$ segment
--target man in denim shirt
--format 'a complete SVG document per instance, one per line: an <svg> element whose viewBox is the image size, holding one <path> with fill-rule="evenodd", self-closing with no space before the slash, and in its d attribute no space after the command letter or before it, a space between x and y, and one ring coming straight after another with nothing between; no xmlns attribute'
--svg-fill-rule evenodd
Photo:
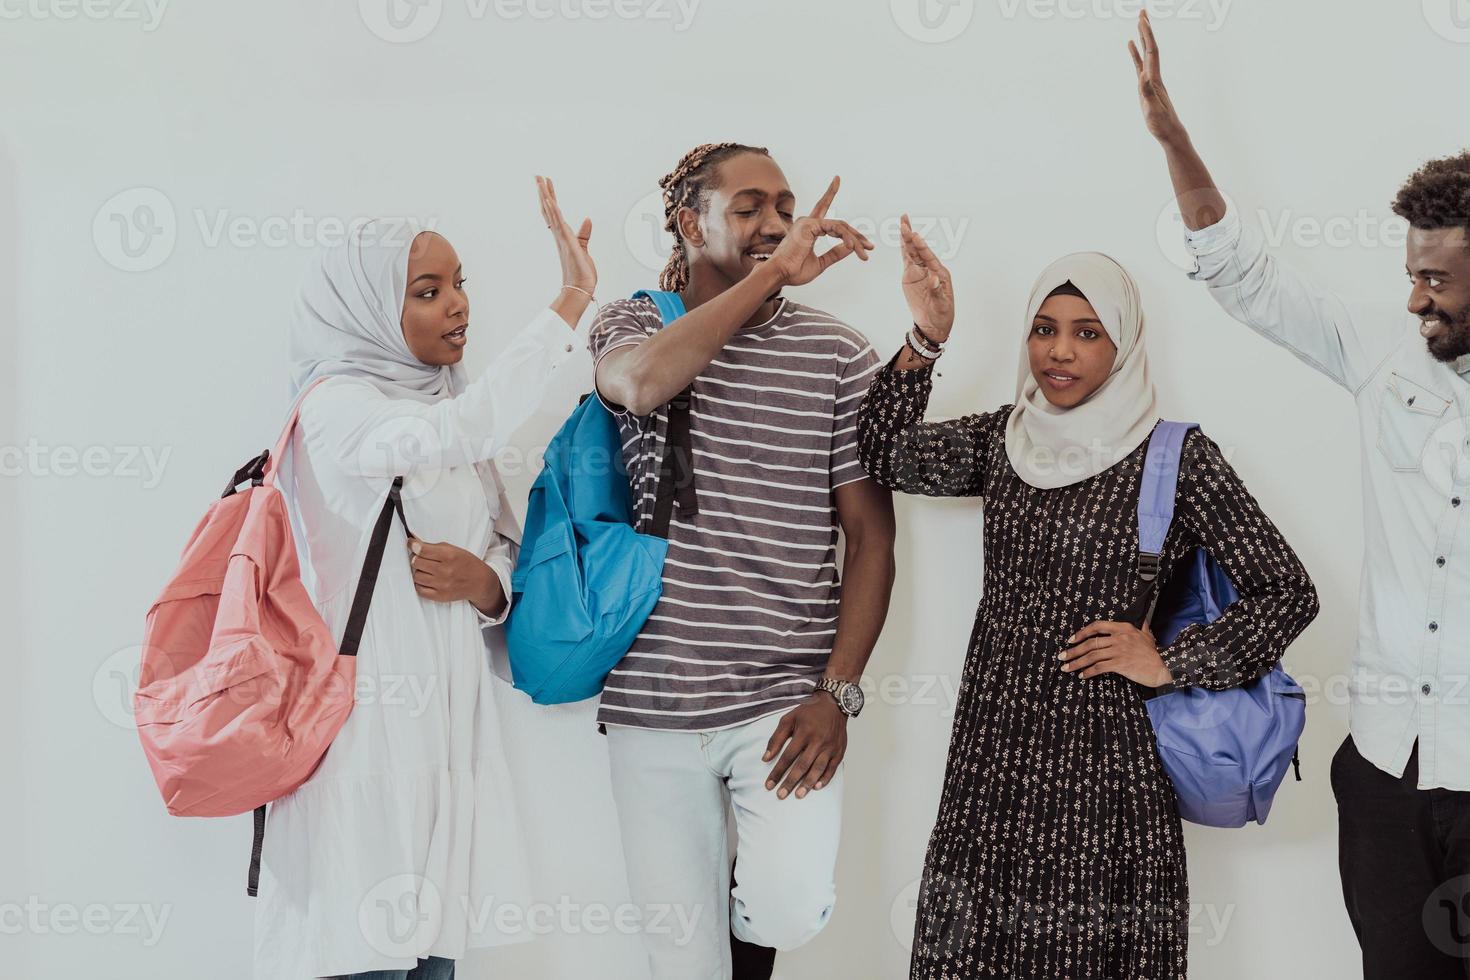
<svg viewBox="0 0 1470 980"><path fill-rule="evenodd" d="M1470 951L1470 774L1470 423L1470 152L1427 163L1402 186L1392 208L1411 225L1407 238L1408 312L1353 302L1317 287L1267 253L1260 235L1228 207L1191 143L1160 78L1158 48L1146 15L1140 15L1141 51L1131 43L1146 126L1164 150L1196 267L1192 274L1231 316L1289 350L1353 394L1362 435L1365 558L1350 708L1350 733L1332 762L1332 782L1339 809L1340 868L1346 907L1361 945L1366 978L1462 978Z"/></svg>

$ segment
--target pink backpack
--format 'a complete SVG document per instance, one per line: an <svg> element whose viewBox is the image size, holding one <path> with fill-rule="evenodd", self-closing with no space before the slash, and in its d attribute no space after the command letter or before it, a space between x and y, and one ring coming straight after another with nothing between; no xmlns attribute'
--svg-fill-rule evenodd
<svg viewBox="0 0 1470 980"><path fill-rule="evenodd" d="M357 652L394 512L402 523L401 476L395 480L374 529L342 641L338 647L303 585L286 503L274 480L299 416L299 398L275 447L244 464L192 533L178 568L148 613L134 714L142 745L169 813L179 816L231 816L254 810L255 826L247 893L255 896L267 803L291 793L312 774L353 707Z"/></svg>

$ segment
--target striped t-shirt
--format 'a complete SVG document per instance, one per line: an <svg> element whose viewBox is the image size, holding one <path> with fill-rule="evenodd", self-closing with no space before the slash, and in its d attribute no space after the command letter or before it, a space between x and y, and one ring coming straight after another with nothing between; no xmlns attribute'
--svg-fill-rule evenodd
<svg viewBox="0 0 1470 980"><path fill-rule="evenodd" d="M795 706L810 696L827 665L835 636L840 592L836 561L838 530L833 489L866 477L857 454L856 416L866 389L880 367L876 352L861 334L827 314L784 299L771 320L742 329L693 382L690 423L698 514L691 518L674 509L661 598L634 644L606 681L598 719L601 724L671 730L706 731L730 728ZM641 418L609 405L617 415L640 531L649 526L667 425L667 405ZM589 346L596 362L613 349L642 342L663 327L653 301L641 297L604 306L590 333Z"/></svg>

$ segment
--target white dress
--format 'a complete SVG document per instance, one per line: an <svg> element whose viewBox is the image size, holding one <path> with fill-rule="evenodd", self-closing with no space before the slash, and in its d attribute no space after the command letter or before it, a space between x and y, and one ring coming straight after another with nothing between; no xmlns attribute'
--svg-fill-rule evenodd
<svg viewBox="0 0 1470 980"><path fill-rule="evenodd" d="M313 776L269 809L255 922L256 980L291 980L414 967L421 957L461 958L466 949L529 939L512 912L529 902L528 876L493 694L486 633L499 631L468 602L444 603L419 598L413 586L404 532L394 520L358 654L356 706ZM306 586L328 625L340 640L373 525L395 476L404 474L403 506L410 530L425 542L446 542L484 556L508 589L516 546L505 530L504 497L492 506L474 461L490 458L535 411L553 373L573 353L576 335L549 309L538 315L461 395L432 402L387 396L366 381L333 377L307 395L280 484L290 506Z"/></svg>

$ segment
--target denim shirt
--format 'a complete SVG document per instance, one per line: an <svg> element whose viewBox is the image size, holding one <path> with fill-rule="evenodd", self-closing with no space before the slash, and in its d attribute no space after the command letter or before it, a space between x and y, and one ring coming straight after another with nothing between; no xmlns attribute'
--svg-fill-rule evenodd
<svg viewBox="0 0 1470 980"><path fill-rule="evenodd" d="M1354 302L1322 289L1269 255L1260 234L1244 226L1233 208L1216 224L1186 235L1197 266L1189 277L1203 283L1227 313L1288 350L1351 392L1357 405L1363 458L1364 556L1358 635L1350 685L1350 730L1359 753L1381 769L1401 777L1416 739L1419 745L1419 788L1470 790L1470 355L1448 364L1434 359L1420 335L1417 318L1402 309Z"/></svg>

